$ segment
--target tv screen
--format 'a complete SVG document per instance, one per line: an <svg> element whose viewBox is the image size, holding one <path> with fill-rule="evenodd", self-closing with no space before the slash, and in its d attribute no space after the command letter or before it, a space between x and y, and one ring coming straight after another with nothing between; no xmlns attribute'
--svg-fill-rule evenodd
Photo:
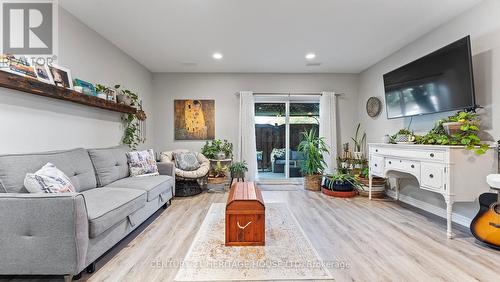
<svg viewBox="0 0 500 282"><path fill-rule="evenodd" d="M428 114L447 111L475 108L475 101L470 43L470 37L467 36L436 51L384 75L385 97L388 119Z"/></svg>

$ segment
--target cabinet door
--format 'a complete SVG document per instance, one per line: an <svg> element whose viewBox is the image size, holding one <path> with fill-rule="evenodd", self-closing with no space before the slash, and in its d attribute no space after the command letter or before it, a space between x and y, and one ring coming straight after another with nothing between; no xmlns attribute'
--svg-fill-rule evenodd
<svg viewBox="0 0 500 282"><path fill-rule="evenodd" d="M371 173L377 176L382 176L384 165L384 159L383 157L373 156L370 159L370 167Z"/></svg>
<svg viewBox="0 0 500 282"><path fill-rule="evenodd" d="M443 190L444 182L444 168L445 168L444 164L428 163L421 163L421 185L426 188L433 190Z"/></svg>

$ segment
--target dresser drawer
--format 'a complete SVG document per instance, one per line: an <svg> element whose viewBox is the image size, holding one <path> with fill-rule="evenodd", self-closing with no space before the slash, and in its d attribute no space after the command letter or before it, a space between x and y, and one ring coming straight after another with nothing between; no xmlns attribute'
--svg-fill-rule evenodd
<svg viewBox="0 0 500 282"><path fill-rule="evenodd" d="M406 160L397 159L393 158L386 158L385 161L385 168L388 169L392 169L398 171L408 172L413 174L414 175L418 178L420 174L421 169L420 168L420 162L416 161Z"/></svg>
<svg viewBox="0 0 500 282"><path fill-rule="evenodd" d="M370 154L375 154L386 155L390 155L390 150L388 148L378 147L370 147L370 151L369 149Z"/></svg>
<svg viewBox="0 0 500 282"><path fill-rule="evenodd" d="M392 156L415 159L432 160L440 161L444 161L445 157L445 152L441 151L419 150L420 151L412 150L407 150L401 149L403 150L393 150L392 152Z"/></svg>
<svg viewBox="0 0 500 282"><path fill-rule="evenodd" d="M443 190L444 186L444 170L445 166L441 164L429 163L421 163L421 186L434 190Z"/></svg>
<svg viewBox="0 0 500 282"><path fill-rule="evenodd" d="M382 175L384 167L384 157L372 156L369 163L370 169L373 175L374 174L380 176Z"/></svg>

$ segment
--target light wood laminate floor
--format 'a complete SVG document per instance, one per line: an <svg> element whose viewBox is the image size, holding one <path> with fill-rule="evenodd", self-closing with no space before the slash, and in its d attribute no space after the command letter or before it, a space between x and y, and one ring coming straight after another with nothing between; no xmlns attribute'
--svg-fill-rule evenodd
<svg viewBox="0 0 500 282"><path fill-rule="evenodd" d="M500 281L500 252L478 245L465 228L454 228L456 235L454 239L447 239L445 232L445 221L389 200L377 200L369 201L365 198L341 199L331 198L316 192L300 191L263 191L265 202L287 202L290 208L322 259L326 261L335 261L345 263L348 268L334 268L330 270L336 281ZM81 281L172 281L178 269L167 267L153 267L154 262L171 260L182 261L211 204L225 202L228 194L211 194L205 193L191 198L176 198L168 209L158 213L130 237L122 242L97 263L97 270L93 275L85 274ZM29 281L61 281L59 277L45 278L34 277ZM11 278L2 280L11 281L20 281Z"/></svg>

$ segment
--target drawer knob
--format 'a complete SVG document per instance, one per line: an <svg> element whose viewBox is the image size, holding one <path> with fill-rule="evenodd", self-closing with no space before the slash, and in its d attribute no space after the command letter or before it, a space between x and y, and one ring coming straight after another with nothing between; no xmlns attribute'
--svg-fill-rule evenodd
<svg viewBox="0 0 500 282"><path fill-rule="evenodd" d="M390 161L387 163L392 164L392 162Z"/></svg>
<svg viewBox="0 0 500 282"><path fill-rule="evenodd" d="M430 153L430 157L434 157L435 156L434 153Z"/></svg>
<svg viewBox="0 0 500 282"><path fill-rule="evenodd" d="M415 167L412 163L411 168L415 168Z"/></svg>
<svg viewBox="0 0 500 282"><path fill-rule="evenodd" d="M432 178L435 176L432 174L430 174L429 177Z"/></svg>
<svg viewBox="0 0 500 282"><path fill-rule="evenodd" d="M375 164L373 165L376 167L379 165Z"/></svg>
<svg viewBox="0 0 500 282"><path fill-rule="evenodd" d="M378 149L375 149L375 152L378 152Z"/></svg>

